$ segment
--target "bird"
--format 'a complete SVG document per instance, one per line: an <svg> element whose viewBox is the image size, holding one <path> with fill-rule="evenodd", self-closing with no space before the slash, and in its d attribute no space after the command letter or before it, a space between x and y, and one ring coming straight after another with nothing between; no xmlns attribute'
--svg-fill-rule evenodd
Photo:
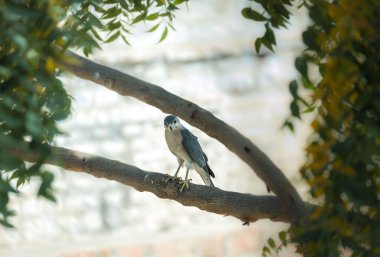
<svg viewBox="0 0 380 257"><path fill-rule="evenodd" d="M165 135L165 139L169 149L176 157L179 165L174 175L167 180L177 179L177 176L181 167L184 164L186 168L186 173L185 180L179 182L183 184L180 190L181 193L185 187L189 189L189 185L188 174L190 169L194 169L200 176L205 184L205 185L215 187L210 177L215 178L215 175L208 164L208 159L206 155L203 151L200 145L196 136L195 136L187 129L181 124L179 118L173 115L169 115L164 119Z"/></svg>

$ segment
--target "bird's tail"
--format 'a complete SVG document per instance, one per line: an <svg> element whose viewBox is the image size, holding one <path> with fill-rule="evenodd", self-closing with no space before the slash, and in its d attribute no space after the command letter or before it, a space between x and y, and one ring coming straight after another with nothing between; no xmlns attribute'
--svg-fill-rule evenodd
<svg viewBox="0 0 380 257"><path fill-rule="evenodd" d="M214 187L214 185L207 170L206 170L207 168L206 167L204 168L197 169L198 174L200 175L202 179L205 184L205 185Z"/></svg>
<svg viewBox="0 0 380 257"><path fill-rule="evenodd" d="M209 186L214 187L214 185L211 179L208 175L204 174L202 174L201 177L203 181L205 184L205 185Z"/></svg>

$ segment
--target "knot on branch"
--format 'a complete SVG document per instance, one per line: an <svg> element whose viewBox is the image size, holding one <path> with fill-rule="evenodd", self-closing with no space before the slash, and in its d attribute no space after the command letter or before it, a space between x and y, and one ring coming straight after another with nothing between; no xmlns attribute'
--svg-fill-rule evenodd
<svg viewBox="0 0 380 257"><path fill-rule="evenodd" d="M106 76L104 80L104 85L108 88L112 90L114 89L116 79L112 76Z"/></svg>

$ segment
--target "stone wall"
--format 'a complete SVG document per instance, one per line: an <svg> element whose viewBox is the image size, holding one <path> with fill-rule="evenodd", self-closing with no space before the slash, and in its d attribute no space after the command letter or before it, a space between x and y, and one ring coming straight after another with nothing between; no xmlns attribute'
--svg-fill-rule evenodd
<svg viewBox="0 0 380 257"><path fill-rule="evenodd" d="M299 126L296 136L280 128L288 113L289 97L287 85L296 75L293 65L294 59L300 50L300 33L308 21L303 13L297 12L287 30L276 31L278 46L275 54L265 52L263 56L254 55L253 40L263 32L262 26L241 18L240 11L249 1L198 1L189 2L189 8L178 13L175 25L177 32L170 32L166 41L158 45L153 44L160 34L139 34L131 38L132 48L117 42L93 56L94 60L163 87L167 90L201 106L233 126L253 141L272 158L293 182L299 181L297 170L302 161L302 147L307 135L307 128ZM262 247L268 237L273 236L287 225L268 221L259 221L249 227L243 227L240 221L230 217L223 217L190 207L185 207L173 201L159 199L149 193L141 193L120 184L84 174L55 169L56 178L54 185L58 202L54 204L34 197L37 186L33 183L22 188L23 198L12 199L12 205L19 213L13 220L18 230L5 230L0 227L0 256L15 257L96 257L142 256L146 257L171 256L260 256ZM74 97L72 117L59 125L66 134L56 139L57 145L122 161L147 170L173 174L178 163L167 148L164 138L163 118L167 115L132 98L124 97L92 83L70 76L64 76L64 81L70 94ZM266 194L264 183L239 159L221 144L198 130L186 125L198 138L209 158L210 165L216 174L215 185L225 190L257 194ZM190 176L194 183L203 183L194 171Z"/></svg>

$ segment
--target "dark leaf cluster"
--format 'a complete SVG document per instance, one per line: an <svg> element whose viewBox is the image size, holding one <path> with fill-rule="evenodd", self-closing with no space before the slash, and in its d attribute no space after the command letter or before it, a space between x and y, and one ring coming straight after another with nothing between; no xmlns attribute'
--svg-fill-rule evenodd
<svg viewBox="0 0 380 257"><path fill-rule="evenodd" d="M312 123L313 134L306 149L307 160L300 172L309 185L311 195L321 205L311 213L303 227L295 227L293 240L300 244L304 256L340 256L343 250L352 252L352 256L380 256L380 230L377 225L380 221L380 80L379 72L380 64L380 36L378 27L380 23L380 1L306 1L304 6L308 9L312 23L303 34L303 40L307 48L302 55L296 59L295 65L300 75L299 81L303 84L303 88L310 92L307 101L299 97L296 91L298 82L294 81L288 86L294 99L290 107L294 118L300 118L300 109L315 111L316 117ZM317 66L321 79L314 83L309 80L308 66Z"/></svg>
<svg viewBox="0 0 380 257"><path fill-rule="evenodd" d="M47 1L5 1L0 4L0 147L0 222L6 226L11 226L8 218L15 214L7 207L11 195L19 194L17 188L34 177L42 181L38 194L49 199L54 199L51 190L51 180L45 180L51 173L42 170L41 165L49 153L47 146L59 132L56 122L67 117L70 112L70 99L57 76L56 62L58 57L51 47L59 38L64 37L67 32L57 28L58 19L54 19L50 14L52 8ZM40 162L30 167L7 150L15 147L30 150L40 154Z"/></svg>
<svg viewBox="0 0 380 257"><path fill-rule="evenodd" d="M265 27L264 35L260 37L255 40L255 49L258 55L260 52L260 50L263 45L267 48L273 52L276 45L276 38L273 29L277 29L283 27L285 29L291 14L287 7L291 7L293 1L289 0L273 0L269 1L263 0L250 0L258 6L261 11L256 10L252 7L248 7L244 8L241 12L244 17L251 20L258 22L263 22Z"/></svg>
<svg viewBox="0 0 380 257"><path fill-rule="evenodd" d="M291 242L297 243L299 251L305 256L326 257L337 257L342 255L342 251L348 251L353 256L380 256L380 212L380 52L380 2L375 0L363 1L353 1L303 0L298 7L307 9L311 22L310 26L303 32L303 41L306 47L300 56L294 62L300 77L289 84L289 89L292 99L290 106L291 115L283 124L294 131L293 120L301 118L304 113L312 112L315 117L311 124L313 132L306 148L306 161L301 170L301 174L309 186L311 196L319 205L301 223L292 227L288 232ZM247 18L264 23L268 32L268 26L284 26L289 16L284 7L294 2L281 0L267 1L255 0L265 12L259 13L248 8L243 10L243 15ZM264 257L275 249L273 241L269 241L263 251ZM316 67L319 73L317 81L312 81L310 67ZM256 43L256 50L260 48L262 38L257 38Z"/></svg>
<svg viewBox="0 0 380 257"><path fill-rule="evenodd" d="M103 1L99 0L87 0L82 2L79 9L73 14L79 18L82 29L81 34L88 33L90 41L88 45L81 45L86 56L92 52L94 46L100 48L100 43L110 43L120 38L128 45L130 45L128 38L133 32L133 27L140 23L146 23L149 27L146 32L151 32L155 31L161 27L162 29L161 36L158 42L163 41L166 37L170 28L174 30L173 21L175 15L175 11L179 10L178 6L188 1L186 0L148 0L144 1L140 0L107 0Z"/></svg>
<svg viewBox="0 0 380 257"><path fill-rule="evenodd" d="M278 257L281 251L281 250L287 246L289 242L289 238L288 233L287 231L280 231L278 234L278 240L271 238L268 239L266 245L265 244L262 250L262 257L266 257L273 256L275 253Z"/></svg>

